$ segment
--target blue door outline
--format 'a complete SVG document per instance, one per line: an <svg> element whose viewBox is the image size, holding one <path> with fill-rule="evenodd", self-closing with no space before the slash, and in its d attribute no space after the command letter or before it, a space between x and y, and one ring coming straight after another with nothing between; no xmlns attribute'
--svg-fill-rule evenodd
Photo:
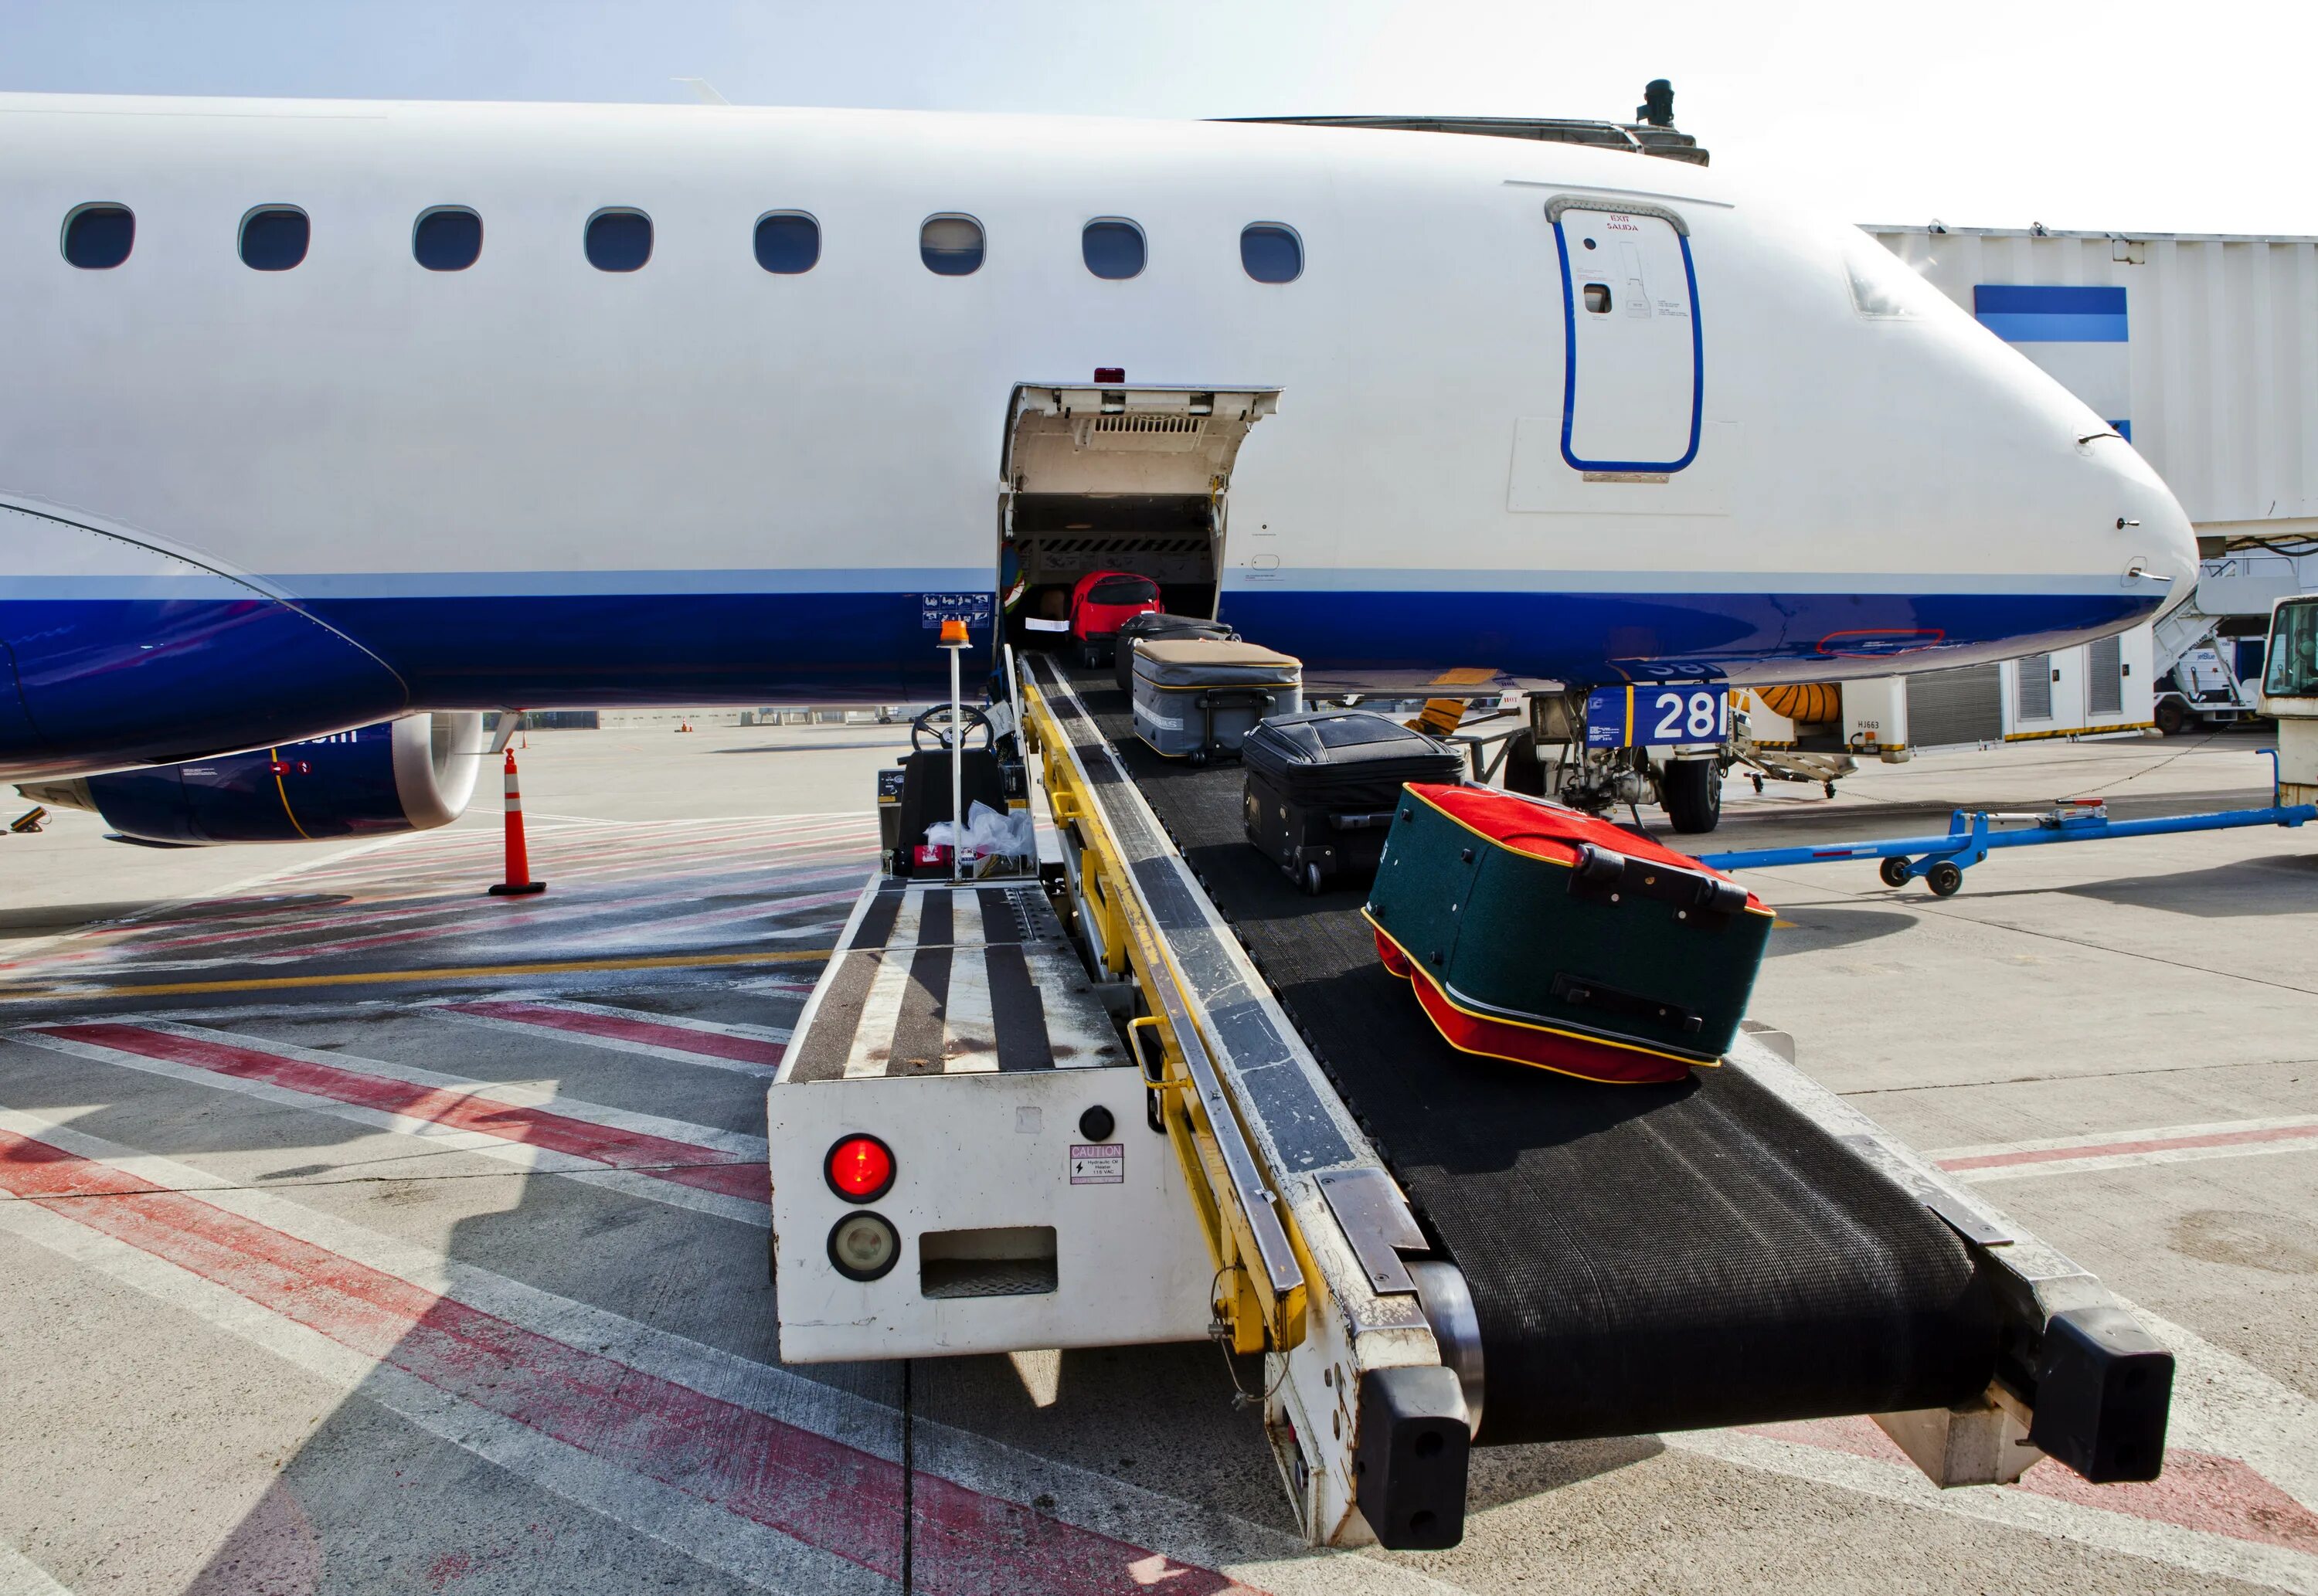
<svg viewBox="0 0 2318 1596"><path fill-rule="evenodd" d="M1668 474L1688 467L1697 455L1702 433L1703 371L1703 336L1696 278L1687 225L1676 212L1649 204L1622 204L1587 197L1559 196L1545 208L1554 230L1557 256L1562 274L1565 335L1565 390L1560 435L1561 456L1571 468L1579 471ZM1576 290L1561 216L1570 210L1651 217L1673 227L1681 249L1691 313L1694 381L1687 448L1680 458L1668 462L1580 460L1572 448L1577 389Z"/></svg>

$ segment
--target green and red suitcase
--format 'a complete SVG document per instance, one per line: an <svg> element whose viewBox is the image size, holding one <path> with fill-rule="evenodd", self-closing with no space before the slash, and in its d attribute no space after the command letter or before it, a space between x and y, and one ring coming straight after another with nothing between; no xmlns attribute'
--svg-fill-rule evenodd
<svg viewBox="0 0 2318 1596"><path fill-rule="evenodd" d="M1694 1065L1714 1063L1728 1048L1742 1018L1772 926L1772 912L1739 883L1643 836L1548 801L1480 786L1413 784L1404 789L1366 911L1386 967L1413 982L1415 997L1447 1043L1460 1050L1606 1082L1650 1082L1678 1079Z"/></svg>

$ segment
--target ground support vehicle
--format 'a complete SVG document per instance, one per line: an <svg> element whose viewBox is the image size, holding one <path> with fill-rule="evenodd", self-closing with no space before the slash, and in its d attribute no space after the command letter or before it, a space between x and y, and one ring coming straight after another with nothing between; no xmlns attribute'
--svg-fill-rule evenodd
<svg viewBox="0 0 2318 1596"><path fill-rule="evenodd" d="M1109 677L1034 659L1019 686L1043 808L1061 842L1042 900L1023 882L1004 886L1049 949L1074 946L1082 966L1044 966L1033 986L1075 1040L1046 1047L1056 1063L960 1068L985 1000L941 973L940 952L967 942L927 896L903 944L910 892L875 883L804 1018L768 1104L783 1357L807 1361L1209 1337L1264 1361L1251 1390L1305 1535L1315 1544L1446 1547L1461 1536L1469 1447L1868 1412L1941 1484L2006 1481L2047 1454L2096 1481L2153 1477L2161 1459L2172 1360L2097 1282L1795 1069L1775 1033L1745 1034L1719 1065L1662 1086L1607 1086L1545 1078L1450 1051L1375 957L1357 892L1306 896L1243 838L1240 771L1160 760L1133 739L1127 701ZM1099 1009L1134 1062L1063 1069L1063 1050L1107 1045L1087 1033ZM1139 1094L1141 1113L1119 1112L1119 1087Z"/></svg>
<svg viewBox="0 0 2318 1596"><path fill-rule="evenodd" d="M1885 885L1896 888L1920 878L1936 896L1950 897L1961 889L1963 870L1983 862L1997 849L2273 825L2295 828L2318 817L2318 802L2278 802L2260 808L2126 820L2111 820L2104 801L2069 802L2040 812L1953 811L1946 834L1808 847L1729 851L1698 856L1702 863L1721 870L1774 867L1866 858L1880 859L1879 874Z"/></svg>

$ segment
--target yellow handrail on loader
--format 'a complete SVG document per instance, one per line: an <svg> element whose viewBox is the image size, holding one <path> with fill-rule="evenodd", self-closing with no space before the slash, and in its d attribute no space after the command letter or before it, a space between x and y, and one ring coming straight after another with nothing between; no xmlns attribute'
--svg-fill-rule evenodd
<svg viewBox="0 0 2318 1596"><path fill-rule="evenodd" d="M1305 1251L1281 1202L1270 1188L1249 1150L1253 1144L1214 1066L1209 1039L1200 1034L1180 978L1094 801L1074 750L1035 682L1020 683L1025 733L1038 753L1053 818L1072 848L1083 922L1101 974L1134 980L1148 1012L1129 1023L1140 1060L1142 1033L1153 1033L1161 1050L1156 1074L1146 1061L1144 1074L1157 1096L1160 1116L1182 1170L1216 1271L1214 1306L1235 1352L1285 1351L1304 1340L1307 1299Z"/></svg>

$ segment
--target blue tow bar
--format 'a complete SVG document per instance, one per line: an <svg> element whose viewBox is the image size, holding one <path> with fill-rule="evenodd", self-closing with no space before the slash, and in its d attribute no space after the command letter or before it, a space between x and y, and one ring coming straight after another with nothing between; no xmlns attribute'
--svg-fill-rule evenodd
<svg viewBox="0 0 2318 1596"><path fill-rule="evenodd" d="M1880 874L1887 885L1897 887L1921 877L1937 896L1951 896L1960 888L1963 870L1983 861L1994 849L2273 825L2294 828L2318 818L2318 804L2280 805L2134 820L2110 820L2102 800L2064 803L2046 811L2024 813L1960 810L1953 811L1947 834L1832 845L1745 850L1698 856L1701 863L1722 870L1796 865L1867 858L1885 860Z"/></svg>

